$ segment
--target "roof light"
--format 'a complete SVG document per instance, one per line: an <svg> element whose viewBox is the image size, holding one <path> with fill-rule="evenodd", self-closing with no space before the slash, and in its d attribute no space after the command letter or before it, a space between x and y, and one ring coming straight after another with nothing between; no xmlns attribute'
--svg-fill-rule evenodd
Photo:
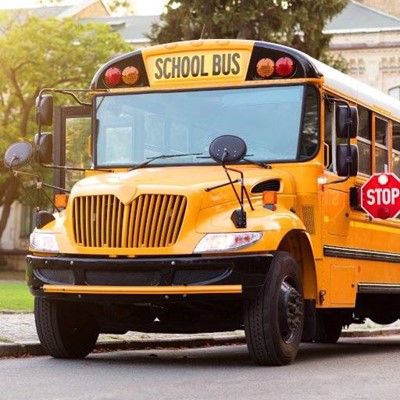
<svg viewBox="0 0 400 400"><path fill-rule="evenodd" d="M137 83L138 82L140 77L140 73L139 69L133 66L127 66L122 72L122 80L125 84L129 85L133 85Z"/></svg>
<svg viewBox="0 0 400 400"><path fill-rule="evenodd" d="M112 68L107 69L104 76L104 80L107 86L111 86L113 87L119 85L121 82L122 77L122 73L120 69L114 67L110 67Z"/></svg>
<svg viewBox="0 0 400 400"><path fill-rule="evenodd" d="M275 67L275 63L269 58L264 58L259 60L256 66L256 70L258 75L263 78L268 78L274 73Z"/></svg>
<svg viewBox="0 0 400 400"><path fill-rule="evenodd" d="M275 65L277 75L278 75L283 78L292 75L294 71L294 63L292 59L288 57L282 57L277 60L276 65L276 67Z"/></svg>

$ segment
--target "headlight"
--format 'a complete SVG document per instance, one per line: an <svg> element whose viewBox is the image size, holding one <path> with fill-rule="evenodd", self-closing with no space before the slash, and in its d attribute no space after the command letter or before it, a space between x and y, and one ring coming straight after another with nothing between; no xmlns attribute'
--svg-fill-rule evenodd
<svg viewBox="0 0 400 400"><path fill-rule="evenodd" d="M57 253L59 252L59 248L56 240L54 235L53 234L45 233L35 233L35 232L30 235L30 244L31 248L35 251L48 252Z"/></svg>
<svg viewBox="0 0 400 400"><path fill-rule="evenodd" d="M199 242L194 250L194 253L213 252L219 252L231 250L236 250L250 245L260 240L262 236L262 232L241 232L237 233L228 233L206 234Z"/></svg>

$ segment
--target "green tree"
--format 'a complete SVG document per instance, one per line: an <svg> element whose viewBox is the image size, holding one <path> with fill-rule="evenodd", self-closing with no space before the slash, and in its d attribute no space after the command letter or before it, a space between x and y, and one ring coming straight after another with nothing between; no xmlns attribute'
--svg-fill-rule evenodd
<svg viewBox="0 0 400 400"><path fill-rule="evenodd" d="M202 38L235 38L271 41L295 47L318 59L324 59L329 45L330 37L321 32L328 21L345 7L347 0L207 0L168 0L165 13L160 16L160 23L153 24L151 31L148 36L154 43L164 43L183 40L192 40Z"/></svg>
<svg viewBox="0 0 400 400"><path fill-rule="evenodd" d="M46 87L71 88L88 88L92 77L99 66L114 56L131 49L118 34L112 33L105 24L85 24L69 19L41 19L33 17L21 25L9 23L3 18L2 25L5 30L0 39L0 52L1 56L0 71L0 124L1 128L0 143L0 150L3 155L7 146L18 140L31 140L36 129L35 116L35 100L41 88ZM0 177L0 205L2 209L0 217L0 239L3 233L9 216L12 203L19 197L21 188L14 177L2 166Z"/></svg>

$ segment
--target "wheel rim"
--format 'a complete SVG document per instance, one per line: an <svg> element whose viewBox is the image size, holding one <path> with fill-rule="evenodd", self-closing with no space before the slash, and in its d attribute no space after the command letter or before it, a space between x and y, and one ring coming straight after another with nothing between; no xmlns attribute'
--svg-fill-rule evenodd
<svg viewBox="0 0 400 400"><path fill-rule="evenodd" d="M291 282L287 276L283 281L280 288L278 305L279 309L279 326L281 337L284 342L289 342L293 339L302 323L303 315L302 296L292 282Z"/></svg>

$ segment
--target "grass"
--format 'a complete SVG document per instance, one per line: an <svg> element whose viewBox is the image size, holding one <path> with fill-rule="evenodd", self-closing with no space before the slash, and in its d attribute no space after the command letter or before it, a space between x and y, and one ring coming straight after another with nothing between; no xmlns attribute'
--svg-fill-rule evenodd
<svg viewBox="0 0 400 400"><path fill-rule="evenodd" d="M0 311L33 311L33 297L30 293L28 288L25 282L12 282L2 281L0 284Z"/></svg>

